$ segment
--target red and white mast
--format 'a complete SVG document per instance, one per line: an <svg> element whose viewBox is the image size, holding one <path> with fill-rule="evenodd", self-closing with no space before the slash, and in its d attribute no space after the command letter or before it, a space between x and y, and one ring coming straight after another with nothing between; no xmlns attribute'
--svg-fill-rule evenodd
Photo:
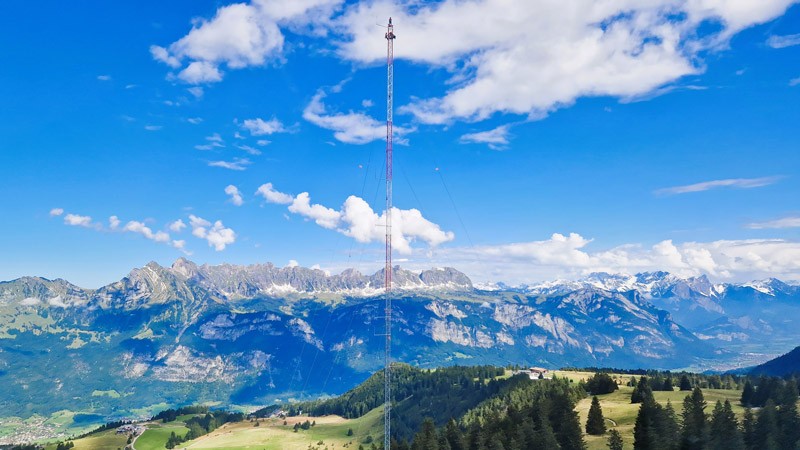
<svg viewBox="0 0 800 450"><path fill-rule="evenodd" d="M385 278L384 282L385 294L385 355L384 378L384 450L390 450L391 436L391 302L392 274L392 184L393 172L392 168L393 150L392 142L393 132L393 43L395 37L391 18L390 16L385 37L387 41L387 111L386 134L386 204L385 217L386 221L385 228Z"/></svg>

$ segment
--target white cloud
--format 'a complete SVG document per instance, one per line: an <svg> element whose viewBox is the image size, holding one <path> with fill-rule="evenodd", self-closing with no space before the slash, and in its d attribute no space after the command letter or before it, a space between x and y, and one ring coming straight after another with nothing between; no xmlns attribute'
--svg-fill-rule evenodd
<svg viewBox="0 0 800 450"><path fill-rule="evenodd" d="M198 124L202 122L203 120L203 119L199 117L194 117L196 118L188 118L187 121L192 124Z"/></svg>
<svg viewBox="0 0 800 450"><path fill-rule="evenodd" d="M752 178L743 178L715 180L680 186L659 189L654 192L660 195L669 195L691 193L705 191L718 188L732 188L747 189L768 186L777 182L783 177L775 176L770 177Z"/></svg>
<svg viewBox="0 0 800 450"><path fill-rule="evenodd" d="M273 118L267 121L260 118L250 119L244 120L240 126L244 129L250 132L251 135L255 136L270 135L276 133L282 133L288 131L281 121L273 117Z"/></svg>
<svg viewBox="0 0 800 450"><path fill-rule="evenodd" d="M297 260L291 259L286 266L286 267L291 268L300 266Z"/></svg>
<svg viewBox="0 0 800 450"><path fill-rule="evenodd" d="M101 75L97 76L97 79L101 81L109 81L111 80L111 76L107 75Z"/></svg>
<svg viewBox="0 0 800 450"><path fill-rule="evenodd" d="M386 137L386 124L360 112L336 113L328 113L322 100L327 95L320 89L306 107L303 113L304 119L322 128L334 131L334 138L342 142L353 144L366 144ZM395 136L401 137L413 131L412 129L395 126L393 130ZM402 139L397 143L403 143Z"/></svg>
<svg viewBox="0 0 800 450"><path fill-rule="evenodd" d="M229 185L225 188L224 192L231 197L230 200L234 205L239 206L243 205L243 199L241 194L239 190L235 185Z"/></svg>
<svg viewBox="0 0 800 450"><path fill-rule="evenodd" d="M183 219L179 219L169 224L169 229L174 232L178 233L182 231L185 227L186 229L186 224L181 220Z"/></svg>
<svg viewBox="0 0 800 450"><path fill-rule="evenodd" d="M234 158L234 161L212 161L208 162L208 166L215 167L225 168L226 169L240 171L246 170L247 166L253 163L249 159L245 158Z"/></svg>
<svg viewBox="0 0 800 450"><path fill-rule="evenodd" d="M385 56L385 42L375 38L375 18L394 17L398 36L394 57L439 67L452 73L448 91L441 97L416 100L402 109L429 123L446 123L455 119L482 120L497 112L541 116L586 96L609 96L625 98L641 95L703 70L702 58L706 50L723 48L731 36L742 29L779 17L794 0L737 1L723 0L661 0L643 1L621 0L575 0L568 4L506 0L419 2L396 0L378 0L355 4L336 20L336 30L344 34L339 51L341 57L362 63L377 63ZM709 22L715 23L716 31L710 33L697 30Z"/></svg>
<svg viewBox="0 0 800 450"><path fill-rule="evenodd" d="M163 127L159 125L146 125L144 128L145 130L150 131L157 131L162 129Z"/></svg>
<svg viewBox="0 0 800 450"><path fill-rule="evenodd" d="M146 238L161 243L169 243L170 237L168 233L161 231L152 232L152 229L147 226L143 223L138 221L130 221L124 226L123 231L126 231L140 234Z"/></svg>
<svg viewBox="0 0 800 450"><path fill-rule="evenodd" d="M280 59L285 40L278 23L291 28L314 26L311 22L316 17L324 22L341 0L255 0L249 3L237 3L220 7L212 19L194 19L191 32L166 48L154 45L150 49L153 58L177 69L186 60L190 61L188 68L182 71L178 78L193 84L219 81L223 78L218 66L225 64L229 69L238 69L251 66L260 66L271 60Z"/></svg>
<svg viewBox="0 0 800 450"><path fill-rule="evenodd" d="M247 145L236 145L236 148L242 150L251 155L258 156L256 155L260 155L263 153L261 151L251 146Z"/></svg>
<svg viewBox="0 0 800 450"><path fill-rule="evenodd" d="M379 216L364 200L356 196L349 196L339 210L318 204L312 204L308 193L304 192L294 197L275 190L270 182L259 188L257 193L272 203L287 204L289 212L299 215L326 229L331 229L364 243L384 241L386 217L385 212ZM451 241L456 237L452 232L444 231L436 224L424 218L419 210L414 209L404 210L392 208L393 246L400 253L409 254L412 250L411 244L415 241L422 241L432 247Z"/></svg>
<svg viewBox="0 0 800 450"><path fill-rule="evenodd" d="M198 99L202 98L204 94L204 90L203 88L198 86L194 86L187 89L188 92Z"/></svg>
<svg viewBox="0 0 800 450"><path fill-rule="evenodd" d="M214 248L217 252L225 249L227 245L235 243L236 239L236 234L232 229L226 228L222 222L218 220L212 226L211 222L197 216L190 215L190 225L192 229L192 234L196 237L207 240L209 246Z"/></svg>
<svg viewBox="0 0 800 450"><path fill-rule="evenodd" d="M364 108L369 108L373 106L374 104L374 102L372 100L368 99L364 99L361 103Z"/></svg>
<svg viewBox="0 0 800 450"><path fill-rule="evenodd" d="M800 85L800 77L792 79L789 82L789 86L795 87L794 86Z"/></svg>
<svg viewBox="0 0 800 450"><path fill-rule="evenodd" d="M60 216L64 213L64 209L62 208L54 208L50 210L49 214L51 217Z"/></svg>
<svg viewBox="0 0 800 450"><path fill-rule="evenodd" d="M487 144L492 150L500 150L509 144L508 137L510 129L510 125L502 125L493 129L481 132L471 133L465 134L461 136L460 141L462 143L476 143Z"/></svg>
<svg viewBox="0 0 800 450"><path fill-rule="evenodd" d="M74 226L91 227L93 226L91 216L84 216L70 213L64 216L64 223L68 225Z"/></svg>
<svg viewBox="0 0 800 450"><path fill-rule="evenodd" d="M158 61L162 62L173 68L177 68L181 66L180 62L177 58L170 55L168 50L162 47L155 45L150 45L150 52L153 58Z"/></svg>
<svg viewBox="0 0 800 450"><path fill-rule="evenodd" d="M187 83L194 84L217 82L222 80L222 74L219 70L218 67L205 61L196 61L191 63L177 75L177 78Z"/></svg>
<svg viewBox="0 0 800 450"><path fill-rule="evenodd" d="M278 191L274 189L272 183L265 183L259 187L255 194L256 195L261 196L267 201L271 203L280 204L291 204L295 198L293 196Z"/></svg>
<svg viewBox="0 0 800 450"><path fill-rule="evenodd" d="M221 143L224 141L223 140L219 133L214 133L214 134L205 138L206 140L212 142Z"/></svg>
<svg viewBox="0 0 800 450"><path fill-rule="evenodd" d="M556 279L573 279L594 272L625 273L664 270L680 276L696 276L704 274L720 280L746 280L769 277L796 279L800 266L800 243L779 239L753 240L724 240L709 242L693 242L675 243L668 239L649 247L639 244L625 244L606 250L588 250L597 243L578 234L563 235L556 233L546 240L495 245L438 249L429 257L421 254L410 266L450 265L464 271L476 281L503 281L511 283L526 283Z"/></svg>
<svg viewBox="0 0 800 450"><path fill-rule="evenodd" d="M794 34L790 35L785 35L781 36L777 35L773 35L768 38L767 43L770 47L778 49L783 48L800 45L800 34Z"/></svg>
<svg viewBox="0 0 800 450"><path fill-rule="evenodd" d="M777 220L762 222L756 222L748 224L746 228L755 229L769 229L792 228L800 228L800 217L785 217Z"/></svg>
<svg viewBox="0 0 800 450"><path fill-rule="evenodd" d="M265 146L271 143L271 141L265 139L261 139L256 142L258 146Z"/></svg>
<svg viewBox="0 0 800 450"><path fill-rule="evenodd" d="M109 225L110 229L115 230L118 228L121 222L117 216L114 215L109 217Z"/></svg>

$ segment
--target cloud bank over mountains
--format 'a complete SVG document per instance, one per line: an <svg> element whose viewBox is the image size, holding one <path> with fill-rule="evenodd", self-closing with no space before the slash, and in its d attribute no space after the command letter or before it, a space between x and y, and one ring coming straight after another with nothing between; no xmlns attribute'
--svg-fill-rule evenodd
<svg viewBox="0 0 800 450"><path fill-rule="evenodd" d="M381 0L346 3L341 0L255 0L220 7L211 19L196 18L188 34L165 47L152 45L152 56L178 72L171 76L190 84L222 82L224 71L280 63L289 56L285 51L286 32L325 39L332 53L356 66L382 63L385 56L385 43L376 37L375 21L393 16L400 45L396 45L395 57L447 71L450 77L443 96L417 99L399 109L423 123L444 124L455 120L480 121L498 112L516 114L535 120L582 97L610 96L622 99L638 97L703 71L703 57L707 52L724 49L729 39L738 32L781 16L795 0L696 0L610 1L576 0L569 2L510 0L442 1L421 3L396 0ZM776 36L768 44L777 48L796 44L796 36ZM308 107L320 110L319 98Z"/></svg>

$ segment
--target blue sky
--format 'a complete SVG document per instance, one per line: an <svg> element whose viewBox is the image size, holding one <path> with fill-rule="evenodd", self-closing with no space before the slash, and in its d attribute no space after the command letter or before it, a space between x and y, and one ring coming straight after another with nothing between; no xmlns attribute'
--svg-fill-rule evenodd
<svg viewBox="0 0 800 450"><path fill-rule="evenodd" d="M432 2L308 0L256 0L245 3L207 2L84 2L80 8L60 2L5 2L0 8L3 67L0 71L0 194L2 198L0 280L27 275L62 277L85 287L99 287L152 260L167 265L182 255L201 263L298 263L335 272L352 265L368 273L381 267L385 99L385 42L380 24L391 14L396 22L395 123L399 130L395 154L395 200L399 247L394 259L410 269L444 265L458 267L477 281L529 282L557 277L572 278L596 270L631 272L661 269L723 281L768 277L800 279L800 30L800 6L789 0L714 2L659 0L645 7L622 0L602 4L578 0L556 7L547 2L514 1Z"/></svg>

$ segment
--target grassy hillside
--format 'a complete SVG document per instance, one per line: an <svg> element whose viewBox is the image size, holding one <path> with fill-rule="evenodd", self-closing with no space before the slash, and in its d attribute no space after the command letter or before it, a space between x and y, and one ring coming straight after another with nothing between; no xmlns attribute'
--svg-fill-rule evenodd
<svg viewBox="0 0 800 450"><path fill-rule="evenodd" d="M284 426L284 419L259 419L255 421L247 421L227 424L202 437L181 444L178 448L195 449L244 450L249 449L269 450L306 449L343 448L352 444L357 448L358 444L371 440L377 442L382 441L383 428L382 423L383 413L382 408L377 408L357 419L345 419L339 416L310 417L306 416L288 417ZM158 421L145 423L147 430L134 442L135 450L165 450L165 445L171 433L185 435L189 430L185 426L184 420L188 420L193 415L184 415L174 422L162 423ZM77 450L117 450L126 446L128 436L124 434L116 434L116 430L107 430L73 441ZM315 425L307 430L294 431L294 424L306 421L314 421ZM56 443L45 445L45 450L55 450ZM348 436L348 430L352 430L352 435Z"/></svg>
<svg viewBox="0 0 800 450"><path fill-rule="evenodd" d="M627 449L633 447L633 427L641 404L630 404L630 397L633 387L622 386L619 390L611 394L599 395L600 404L606 421L607 430L616 429L622 436ZM745 409L738 404L742 391L732 390L711 390L707 389L702 391L709 406L706 411L710 412L717 400L724 402L726 398L730 401L736 414L740 420ZM678 414L680 413L684 399L689 392L683 391L675 391L673 392L654 392L654 396L657 402L663 405L670 401ZM607 450L608 433L602 436L583 435L589 450ZM576 408L579 414L581 426L585 426L588 412L591 402L591 397L587 397L579 402Z"/></svg>
<svg viewBox="0 0 800 450"><path fill-rule="evenodd" d="M182 444L177 448L196 449L221 449L238 450L253 449L280 450L289 448L316 449L354 447L371 440L377 443L382 442L382 407L378 406L360 417L350 419L337 415L329 414L313 417L305 414L284 419L263 417L224 425L208 434ZM640 404L630 404L631 387L624 385L632 376L628 374L610 374L622 384L617 392L598 396L608 429L615 429L620 432L628 448L632 447L634 423ZM449 415L450 407L431 408L429 404L452 401L457 397L447 394L446 384L434 383L433 372L414 373L426 381L421 384L406 382L405 387L415 386L408 398L400 402L395 410L396 415L414 415L417 420L437 410ZM144 423L147 429L135 442L135 450L163 450L171 432L184 436L188 429L185 424L193 415L180 415L175 422L163 423L157 421ZM126 435L117 435L111 429L76 441L75 449L102 450L115 450L125 446ZM703 389L709 412L717 400L730 401L737 416L741 417L744 411L739 402L741 390ZM688 393L677 389L671 392L657 391L653 393L656 401L665 405L669 400L679 415L684 398ZM576 385L592 376L594 372L574 371L556 371L555 376L571 380ZM607 435L603 436L583 435L589 450L606 449ZM579 400L575 408L579 416L581 428L585 425L591 397ZM475 387L475 383L457 384L445 376L454 392L463 395L465 386ZM514 383L498 385L491 398L517 388ZM365 403L370 396L358 390L350 393L352 400ZM294 426L307 420L316 422L315 426L305 430L294 431ZM382 386L372 380L360 388L369 391ZM322 405L341 407L352 406L334 402L313 404L318 408ZM428 403L427 409L409 400L423 397L422 403ZM417 396L415 391L425 392L427 396ZM448 371L442 371L437 377L448 375ZM404 408L405 402L412 404L413 408ZM53 450L56 446L50 445L45 450ZM464 399L459 399L453 404L461 404ZM497 380L507 380L504 375ZM352 435L348 437L348 430L352 430Z"/></svg>

